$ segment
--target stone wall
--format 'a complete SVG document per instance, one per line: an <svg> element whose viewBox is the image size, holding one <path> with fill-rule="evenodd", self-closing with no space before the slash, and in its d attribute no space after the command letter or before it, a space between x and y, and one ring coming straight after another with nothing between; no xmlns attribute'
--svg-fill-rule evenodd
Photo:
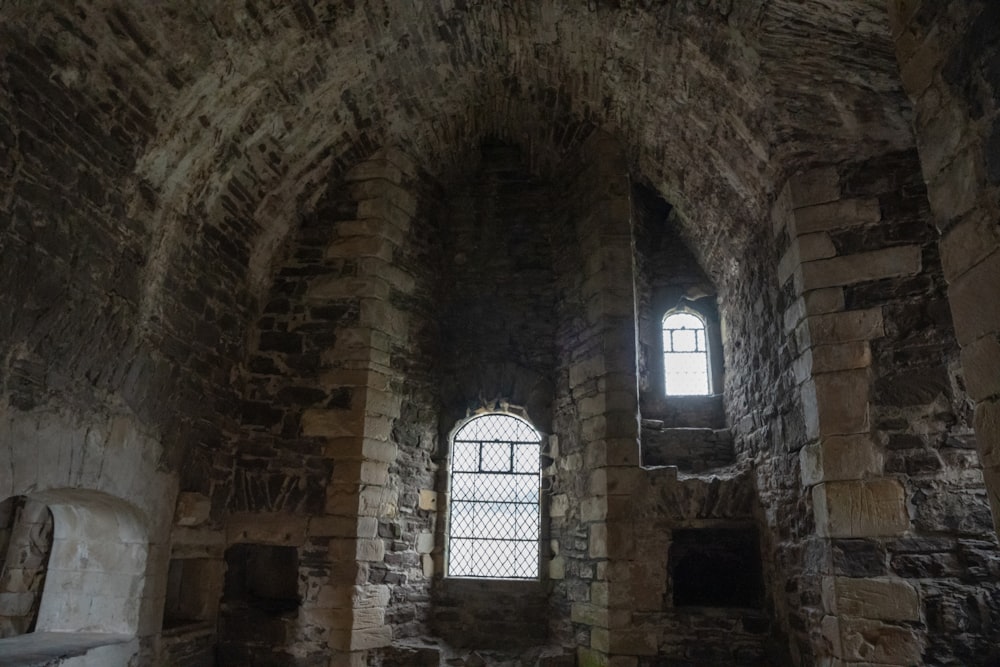
<svg viewBox="0 0 1000 667"><path fill-rule="evenodd" d="M464 181L444 184L438 223L442 249L438 279L439 301L435 309L441 338L436 349L438 394L440 398L440 469L438 489L444 502L436 548L438 577L444 574L443 552L450 450L449 436L460 420L481 411L520 410L543 435L551 431L553 384L556 360L555 320L556 294L553 256L558 252L553 229L563 222L556 217L558 191L542 177L530 173L518 146L485 139L480 155ZM536 582L467 581L438 578L434 585L433 633L456 645L477 648L526 648L547 643L547 586ZM542 563L547 564L549 555L544 538L540 545ZM542 526L548 521L543 504Z"/></svg>
<svg viewBox="0 0 1000 667"><path fill-rule="evenodd" d="M1000 38L1000 24L995 3L979 1L934 3L898 0L888 4L902 81L916 108L915 128L922 169L935 224L941 233L940 252L957 339L962 349L962 364L970 398L976 402L975 427L995 522L1000 514L996 499L998 472L994 456L1000 437L997 418L1000 387L996 370L1000 357L997 335L1000 325L994 290L1000 265L997 194L1000 183L1000 163L997 158L1000 141L1000 79L995 52Z"/></svg>
<svg viewBox="0 0 1000 667"><path fill-rule="evenodd" d="M996 615L996 591L976 573L991 568L998 555L981 474L972 446L969 408L957 362L957 348L943 300L943 279L936 241L915 154L909 151L862 163L818 169L792 179L782 197L790 211L787 224L776 227L776 233L788 233L792 241L778 269L782 282L788 281L800 298L786 310L785 326L793 332L798 357L794 364L809 443L800 450L802 482L811 488L817 535L815 573L822 581L823 637L814 637L815 651L846 662L874 660L892 664L964 662L991 650L990 632L963 637L968 619ZM875 595L885 597L886 605L875 604Z"/></svg>

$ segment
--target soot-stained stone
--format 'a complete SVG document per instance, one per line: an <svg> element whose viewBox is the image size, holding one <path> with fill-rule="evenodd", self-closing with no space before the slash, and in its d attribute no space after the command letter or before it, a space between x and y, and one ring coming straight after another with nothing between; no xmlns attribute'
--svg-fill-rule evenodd
<svg viewBox="0 0 1000 667"><path fill-rule="evenodd" d="M939 367L914 369L891 373L876 380L873 389L873 401L877 404L891 406L908 406L929 404L940 396L950 400L951 387L947 367Z"/></svg>
<svg viewBox="0 0 1000 667"><path fill-rule="evenodd" d="M887 555L884 546L874 540L848 539L838 539L832 541L833 564L835 573L839 575L853 577L874 577L883 576L886 572Z"/></svg>

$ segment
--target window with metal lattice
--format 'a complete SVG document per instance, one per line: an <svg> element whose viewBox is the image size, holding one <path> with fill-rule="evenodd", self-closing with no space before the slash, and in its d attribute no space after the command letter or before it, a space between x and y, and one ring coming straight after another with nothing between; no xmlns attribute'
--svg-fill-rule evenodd
<svg viewBox="0 0 1000 667"><path fill-rule="evenodd" d="M672 396L695 395L707 395L711 393L711 385L708 346L705 321L697 314L687 311L670 311L663 317L662 326L664 364L665 393Z"/></svg>
<svg viewBox="0 0 1000 667"><path fill-rule="evenodd" d="M539 527L540 435L527 421L512 415L495 413L477 416L464 423L452 436L447 560L446 573L451 577L518 579L536 579L539 573Z"/></svg>

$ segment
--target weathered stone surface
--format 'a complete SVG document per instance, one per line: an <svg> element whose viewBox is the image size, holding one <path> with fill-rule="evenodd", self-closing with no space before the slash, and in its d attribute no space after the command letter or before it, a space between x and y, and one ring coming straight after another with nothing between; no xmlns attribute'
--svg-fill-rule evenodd
<svg viewBox="0 0 1000 667"><path fill-rule="evenodd" d="M874 199L846 199L795 209L793 220L793 234L798 236L875 222L881 219L881 214L878 201Z"/></svg>
<svg viewBox="0 0 1000 667"><path fill-rule="evenodd" d="M813 261L803 261L800 267L802 273L801 286L802 291L855 284L856 283L917 274L921 269L921 252L918 246L900 246L882 250Z"/></svg>
<svg viewBox="0 0 1000 667"><path fill-rule="evenodd" d="M204 661L216 654L221 664L365 665L388 640L438 632L481 642L518 640L514 653L549 641L579 652L581 662L626 667L666 664L977 664L997 645L996 547L989 538L987 502L998 486L991 401L994 327L997 176L997 8L993 2L623 2L398 3L108 4L6 3L0 11L0 211L0 471L0 499L59 488L133 504L147 534L148 562L123 614L108 612L94 622L138 618L125 645L87 656L101 665ZM543 492L554 498L544 529L560 545L550 591L482 588L476 595L450 594L442 573L448 431L471 411L515 405L560 443L543 454ZM211 647L207 635L160 637L171 551L217 558L226 545L252 540L296 550L304 601L318 582L392 589L347 613L235 614L216 624L224 640ZM944 549L879 533L849 558L837 538L817 538L813 508L802 492L804 448L824 422L812 403L833 401L826 422L886 445L884 481L866 463L849 473L900 486L911 512L910 539L947 536L977 543ZM663 537L687 522L745 522L761 530L769 594L767 611L670 609ZM665 306L717 295L720 355L713 357L713 397L700 405L660 400L655 325ZM922 616L903 627L876 621L838 629L826 646L816 562L877 578L882 549L892 553L892 568L926 593ZM639 469L640 413L669 427L731 428L732 461L714 476ZM49 581L67 614L123 581L54 575ZM642 609L598 629L572 620L571 604L604 604ZM836 288L797 293L783 278L814 261ZM912 277L848 259L908 247ZM607 548L593 557L583 517L600 518L606 491ZM977 468L967 385L978 404L986 487ZM825 385L814 377L867 371L871 392L854 381ZM876 309L882 320L856 329L839 318ZM174 513L177 492L200 494L195 511ZM947 311L950 304L966 354L962 373ZM680 286L654 300L656 279ZM938 254L954 286L946 301ZM469 648L469 665L492 660ZM938 249L931 221L947 234Z"/></svg>
<svg viewBox="0 0 1000 667"><path fill-rule="evenodd" d="M901 579L879 578L830 577L824 580L824 601L829 611L841 617L855 617L891 621L919 621L921 612L920 598L917 591L913 586Z"/></svg>
<svg viewBox="0 0 1000 667"><path fill-rule="evenodd" d="M894 480L883 480L832 482L822 483L813 487L813 497L818 531L821 536L846 538L851 537L867 537L901 535L910 526L902 486Z"/></svg>
<svg viewBox="0 0 1000 667"><path fill-rule="evenodd" d="M850 436L826 436L818 443L804 447L800 452L803 484L809 486L826 481L858 480L879 473L882 468L882 456L868 435L852 435Z"/></svg>

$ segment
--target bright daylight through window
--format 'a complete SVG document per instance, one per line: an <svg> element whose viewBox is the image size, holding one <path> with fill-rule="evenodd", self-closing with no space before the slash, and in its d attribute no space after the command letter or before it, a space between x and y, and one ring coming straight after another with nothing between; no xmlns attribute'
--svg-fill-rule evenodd
<svg viewBox="0 0 1000 667"><path fill-rule="evenodd" d="M450 514L447 575L454 577L529 579L538 577L540 446L540 434L523 419L504 414L489 414L474 418L462 426L453 436L450 487Z"/></svg>
<svg viewBox="0 0 1000 667"><path fill-rule="evenodd" d="M666 395L706 395L710 393L708 354L705 323L699 316L688 312L671 312L664 316L662 326L664 359L665 389Z"/></svg>

